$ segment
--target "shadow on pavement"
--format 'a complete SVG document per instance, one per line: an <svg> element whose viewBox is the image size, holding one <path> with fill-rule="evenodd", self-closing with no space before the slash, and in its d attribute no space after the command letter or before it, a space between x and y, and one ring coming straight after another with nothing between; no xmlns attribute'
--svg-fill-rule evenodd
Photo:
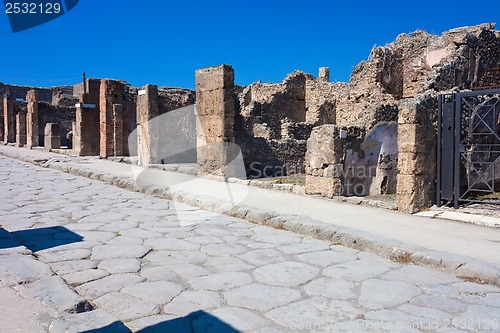
<svg viewBox="0 0 500 333"><path fill-rule="evenodd" d="M53 227L34 229L30 229L12 232L9 232L2 228L0 228L0 249L4 249L19 246L15 240L16 240L33 252L39 251L60 246L66 245L83 241L83 237L71 231L64 227L56 226L58 227Z"/></svg>
<svg viewBox="0 0 500 333"><path fill-rule="evenodd" d="M155 325L144 328L135 333L240 333L240 332L221 320L201 310L192 313L184 317L174 319L162 322ZM82 333L120 333L131 332L122 322L115 322L103 328L81 332Z"/></svg>

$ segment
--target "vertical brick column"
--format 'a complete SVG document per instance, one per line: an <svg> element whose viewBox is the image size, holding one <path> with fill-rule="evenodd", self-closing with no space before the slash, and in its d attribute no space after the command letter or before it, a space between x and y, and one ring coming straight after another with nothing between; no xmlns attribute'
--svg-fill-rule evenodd
<svg viewBox="0 0 500 333"><path fill-rule="evenodd" d="M159 114L159 110L158 89L156 85L146 85L140 89L137 99L137 112L138 134L137 149L138 153L139 165L148 166L146 165L159 163L159 144L160 142L158 121L149 121L160 115Z"/></svg>
<svg viewBox="0 0 500 333"><path fill-rule="evenodd" d="M11 143L15 142L16 137L15 136L15 124L14 105L14 101L7 96L4 96L3 99L4 121L4 143Z"/></svg>
<svg viewBox="0 0 500 333"><path fill-rule="evenodd" d="M26 113L22 112L21 112L16 115L16 144L18 147L22 147L26 145L27 141L26 122Z"/></svg>
<svg viewBox="0 0 500 333"><path fill-rule="evenodd" d="M113 150L115 156L124 156L123 144L124 140L123 135L123 108L122 104L113 104Z"/></svg>
<svg viewBox="0 0 500 333"><path fill-rule="evenodd" d="M122 81L111 80L101 80L100 89L100 100L99 104L100 112L100 157L116 156L114 139L119 137L115 136L114 113L113 104L122 104L122 109L124 113L127 109L126 105L124 105L125 87ZM120 139L121 143L117 143L123 147L123 135L128 135L127 133L123 133ZM125 130L125 128L122 124L122 129ZM134 112L134 119L136 117Z"/></svg>
<svg viewBox="0 0 500 333"><path fill-rule="evenodd" d="M45 142L44 149L48 151L49 151L53 149L60 149L60 137L59 124L55 123L47 123L45 127L44 138L44 144Z"/></svg>
<svg viewBox="0 0 500 333"><path fill-rule="evenodd" d="M398 126L398 159L397 194L396 198L398 210L410 213L414 213L432 205L434 201L436 187L435 183L436 175L436 143L437 135L434 123L437 115L437 100L436 96L427 96L406 99L401 102L399 107Z"/></svg>
<svg viewBox="0 0 500 333"><path fill-rule="evenodd" d="M98 156L100 152L100 116L98 106L91 102L95 102L98 96L93 96L90 94L83 94L81 97L81 102L76 110L76 120L73 132L73 153L77 156ZM97 106L94 108L86 107L83 106L88 104L95 105Z"/></svg>
<svg viewBox="0 0 500 333"><path fill-rule="evenodd" d="M224 65L213 67L196 70L196 110L199 121L197 131L197 155L199 171L201 174L208 173L226 174L225 168L231 160L234 153L231 148L234 141L234 123L235 113L234 88L234 72L231 66Z"/></svg>
<svg viewBox="0 0 500 333"><path fill-rule="evenodd" d="M28 90L26 99L27 101L26 129L26 144L28 148L39 146L39 142L38 105L38 94L37 90Z"/></svg>

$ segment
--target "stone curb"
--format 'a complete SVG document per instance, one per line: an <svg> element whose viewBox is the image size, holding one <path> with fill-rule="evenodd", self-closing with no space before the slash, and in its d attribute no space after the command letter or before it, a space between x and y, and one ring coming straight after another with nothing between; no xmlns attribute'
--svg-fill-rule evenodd
<svg viewBox="0 0 500 333"><path fill-rule="evenodd" d="M411 263L451 273L463 279L500 286L500 267L482 261L474 258L440 251L433 251L420 246L405 243L392 239L357 230L352 228L337 226L315 220L307 216L295 215L284 215L243 205L234 208L230 201L197 195L184 191L178 190L173 192L169 189L156 186L142 186L135 184L128 178L119 177L74 166L61 162L56 159L42 160L37 160L17 154L10 154L1 152L0 155L71 174L104 182L118 187L156 197L184 203L207 210L247 220L252 223L264 225L293 232L331 242L334 245L340 245L367 252L401 263L407 264Z"/></svg>

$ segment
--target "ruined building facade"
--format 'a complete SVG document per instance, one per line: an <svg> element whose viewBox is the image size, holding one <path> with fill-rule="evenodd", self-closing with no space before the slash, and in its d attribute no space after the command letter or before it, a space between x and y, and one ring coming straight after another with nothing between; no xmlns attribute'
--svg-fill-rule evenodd
<svg viewBox="0 0 500 333"><path fill-rule="evenodd" d="M331 197L339 195L358 196L396 194L397 208L406 212L414 212L434 204L436 187L437 97L439 93L500 86L500 33L492 24L454 29L437 36L422 31L399 35L394 43L373 48L368 61L357 64L348 83L329 83L329 68L321 67L317 77L298 71L291 73L280 83L254 83L248 86L239 86L234 83L235 74L231 66L223 65L196 70L196 92L187 89L161 88L150 84L136 89L125 82L106 79L91 79L73 87L40 88L0 85L2 136L3 142L34 147L54 143L59 135L61 146L71 147L72 154L79 156L136 156L140 165L179 163L197 163L200 174L219 174L232 176L228 166L240 153L243 158L247 177L274 177L296 174L305 175L305 190L307 194Z"/></svg>

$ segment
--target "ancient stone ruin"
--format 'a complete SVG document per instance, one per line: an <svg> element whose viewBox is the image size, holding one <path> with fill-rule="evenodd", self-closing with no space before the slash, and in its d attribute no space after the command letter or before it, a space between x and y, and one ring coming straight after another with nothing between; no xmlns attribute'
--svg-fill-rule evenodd
<svg viewBox="0 0 500 333"><path fill-rule="evenodd" d="M179 163L197 163L199 174L216 174L228 177L234 176L228 165L240 152L243 157L247 177L255 178L305 175L305 193L324 197L345 196L395 195L398 209L405 212L415 212L435 203L436 175L438 93L500 87L500 34L492 23L454 29L437 36L422 31L399 35L396 41L385 46L373 48L368 60L357 64L348 83L329 83L330 69L325 67L320 68L318 77L298 71L291 73L280 83L254 83L244 87L235 84L235 74L231 66L223 65L196 70L196 92L187 89L161 88L151 84L138 89L122 81L103 79L90 79L73 87L35 88L0 84L2 133L3 142L31 148L44 145L46 149L81 156L132 156L139 165Z"/></svg>

